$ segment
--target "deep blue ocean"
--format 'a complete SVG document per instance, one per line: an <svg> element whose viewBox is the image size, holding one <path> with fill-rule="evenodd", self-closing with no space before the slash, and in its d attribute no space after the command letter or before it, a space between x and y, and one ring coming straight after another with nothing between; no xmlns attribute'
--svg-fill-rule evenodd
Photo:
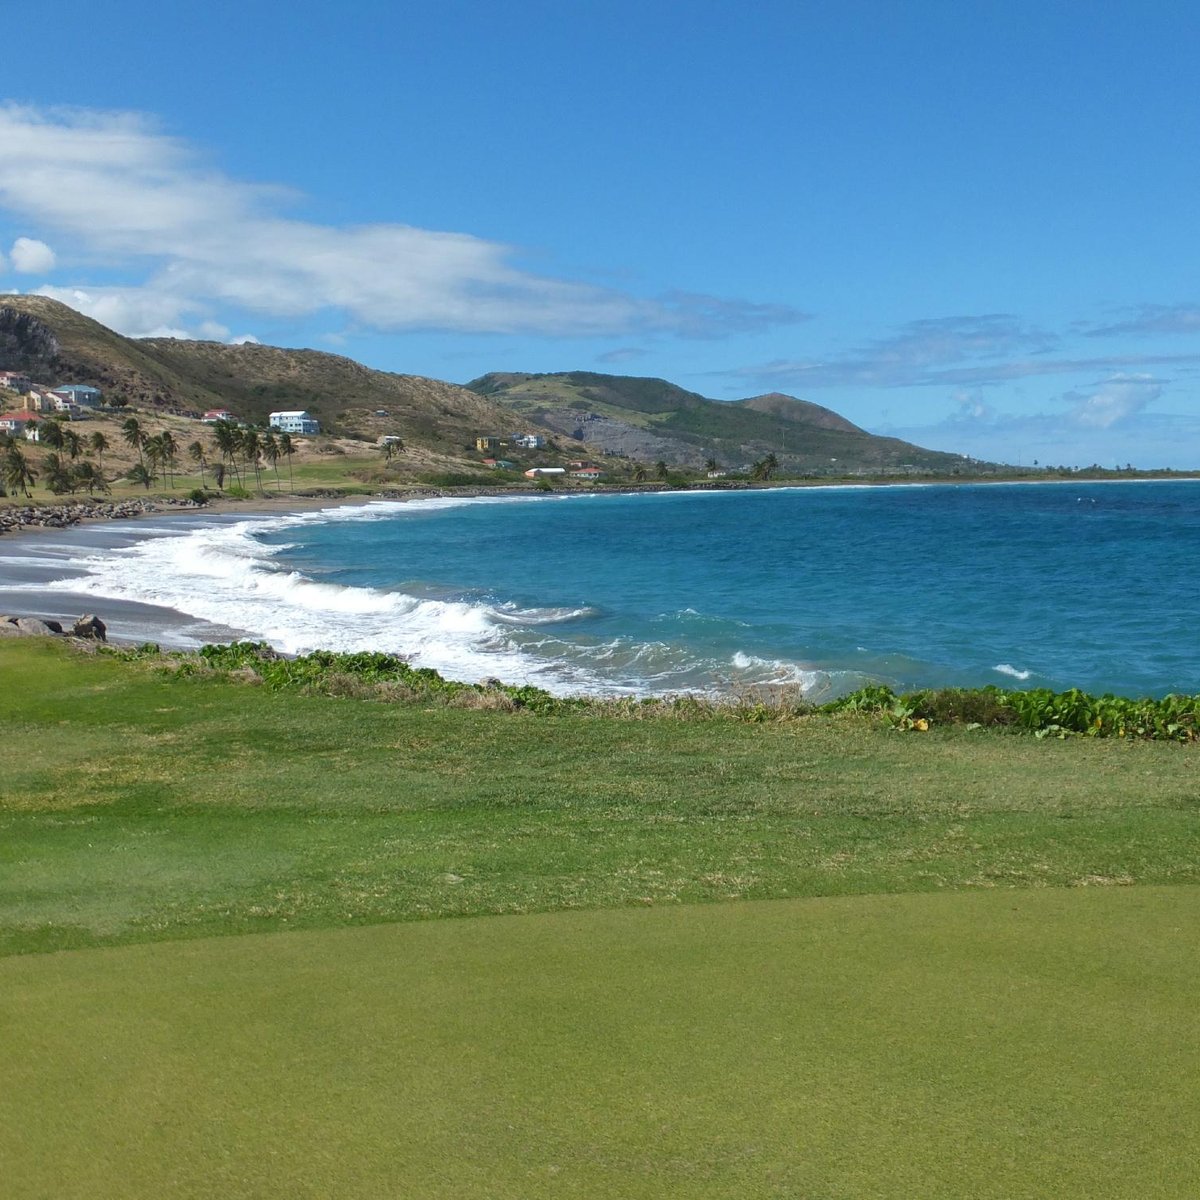
<svg viewBox="0 0 1200 1200"><path fill-rule="evenodd" d="M209 523L100 554L87 564L93 591L161 604L267 638L289 652L324 647L396 650L456 678L534 682L557 692L654 693L796 683L819 699L877 680L899 688L947 685L1049 686L1134 695L1200 691L1200 483L1132 483L826 488L380 503L313 514Z"/></svg>

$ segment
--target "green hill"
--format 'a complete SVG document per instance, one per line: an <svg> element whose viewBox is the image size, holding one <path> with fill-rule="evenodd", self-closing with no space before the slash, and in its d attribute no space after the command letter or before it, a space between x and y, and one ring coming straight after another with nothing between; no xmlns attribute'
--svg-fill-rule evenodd
<svg viewBox="0 0 1200 1200"><path fill-rule="evenodd" d="M478 435L508 432L512 412L460 386L423 377L376 371L345 357L312 350L171 339L128 339L56 301L40 296L7 296L0 303L0 367L27 372L41 383L81 382L98 385L107 397L146 409L196 416L211 408L228 408L244 420L264 425L271 410L307 408L331 434L362 434L373 443L381 433L398 433L410 446L447 456L467 455Z"/></svg>
<svg viewBox="0 0 1200 1200"><path fill-rule="evenodd" d="M671 468L700 470L712 458L726 471L741 471L768 455L776 455L781 474L828 476L864 475L991 474L995 466L871 434L828 409L778 392L731 402L715 401L661 379L574 372L555 374L489 373L467 385L374 370L343 356L312 350L172 339L128 339L49 297L12 295L0 300L0 368L24 371L43 383L94 383L110 400L193 418L212 408L228 408L243 420L263 425L272 410L307 408L329 433L374 442L384 433L400 434L407 446L448 469L480 465L474 442L481 434L506 439L513 431L542 432L557 441L558 450L534 456L516 454L522 466L587 455L608 456L611 476L629 476L635 463L666 462Z"/></svg>
<svg viewBox="0 0 1200 1200"><path fill-rule="evenodd" d="M925 449L897 439L872 435L827 408L777 392L730 402L714 400L659 379L570 372L558 374L491 373L466 384L469 389L506 405L564 435L575 437L610 453L695 467L714 457L725 469L740 469L768 454L776 454L783 473L843 475L849 473L908 474L919 473L966 474L989 473L993 465L968 462L963 456Z"/></svg>

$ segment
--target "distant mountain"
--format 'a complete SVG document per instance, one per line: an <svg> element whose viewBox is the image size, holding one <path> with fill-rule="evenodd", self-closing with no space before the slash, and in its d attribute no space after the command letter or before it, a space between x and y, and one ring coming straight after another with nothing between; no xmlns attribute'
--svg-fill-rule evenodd
<svg viewBox="0 0 1200 1200"><path fill-rule="evenodd" d="M742 469L770 453L776 455L783 473L839 475L849 473L976 473L985 465L969 463L963 456L925 449L893 438L872 435L825 407L776 392L736 401L713 400L660 379L570 372L558 374L492 373L467 384L468 389L499 402L556 431L607 451L636 459L699 467L713 457L726 469Z"/></svg>
<svg viewBox="0 0 1200 1200"><path fill-rule="evenodd" d="M604 455L611 478L629 477L637 463L699 469L711 458L735 473L774 453L782 474L836 475L985 474L990 465L868 433L827 408L777 392L731 402L712 400L661 379L574 372L558 374L495 373L465 385L373 370L345 357L313 350L168 339L129 339L49 297L0 295L0 368L25 372L41 383L94 383L108 396L145 409L196 417L211 408L228 408L244 420L264 425L271 410L304 408L318 418L327 432L372 443L392 432L441 469L484 468L474 439L484 435L505 441L514 432L545 432L552 446L531 455L505 450L521 466ZM420 454L405 457L415 470Z"/></svg>

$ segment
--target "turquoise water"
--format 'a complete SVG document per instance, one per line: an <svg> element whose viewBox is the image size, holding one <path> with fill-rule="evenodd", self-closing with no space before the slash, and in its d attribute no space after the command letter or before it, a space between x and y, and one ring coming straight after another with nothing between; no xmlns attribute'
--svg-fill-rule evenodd
<svg viewBox="0 0 1200 1200"><path fill-rule="evenodd" d="M411 597L412 642L406 647L401 613L390 642L463 677L520 675L561 690L653 691L795 681L817 694L832 694L875 679L900 687L987 684L1069 687L1134 694L1200 691L1200 643L1196 621L1200 581L1200 487L1193 483L893 487L579 497L383 508L372 520L318 520L259 536L277 550L273 562L307 579L371 594Z"/></svg>
<svg viewBox="0 0 1200 1200"><path fill-rule="evenodd" d="M0 548L0 595L14 611L101 612L119 633L181 645L248 635L295 654L318 648L386 650L459 679L534 683L560 693L656 693L794 683L818 699L880 681L899 689L952 685L1047 686L1134 695L1200 691L1200 483L1157 483L834 488L377 503L288 516L175 516L86 527L51 538L9 539Z"/></svg>

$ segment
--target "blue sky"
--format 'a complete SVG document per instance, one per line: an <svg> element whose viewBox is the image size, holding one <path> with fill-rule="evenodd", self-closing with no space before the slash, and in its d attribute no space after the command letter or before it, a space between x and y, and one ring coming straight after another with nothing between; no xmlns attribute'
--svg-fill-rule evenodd
<svg viewBox="0 0 1200 1200"><path fill-rule="evenodd" d="M612 2L264 3L61 0L20 9L20 70L6 69L0 108L0 290L47 292L130 335L165 333L331 349L379 368L464 382L489 370L593 370L660 376L719 399L779 390L829 406L869 429L984 458L1015 462L1200 467L1199 16L1184 3L872 2Z"/></svg>

